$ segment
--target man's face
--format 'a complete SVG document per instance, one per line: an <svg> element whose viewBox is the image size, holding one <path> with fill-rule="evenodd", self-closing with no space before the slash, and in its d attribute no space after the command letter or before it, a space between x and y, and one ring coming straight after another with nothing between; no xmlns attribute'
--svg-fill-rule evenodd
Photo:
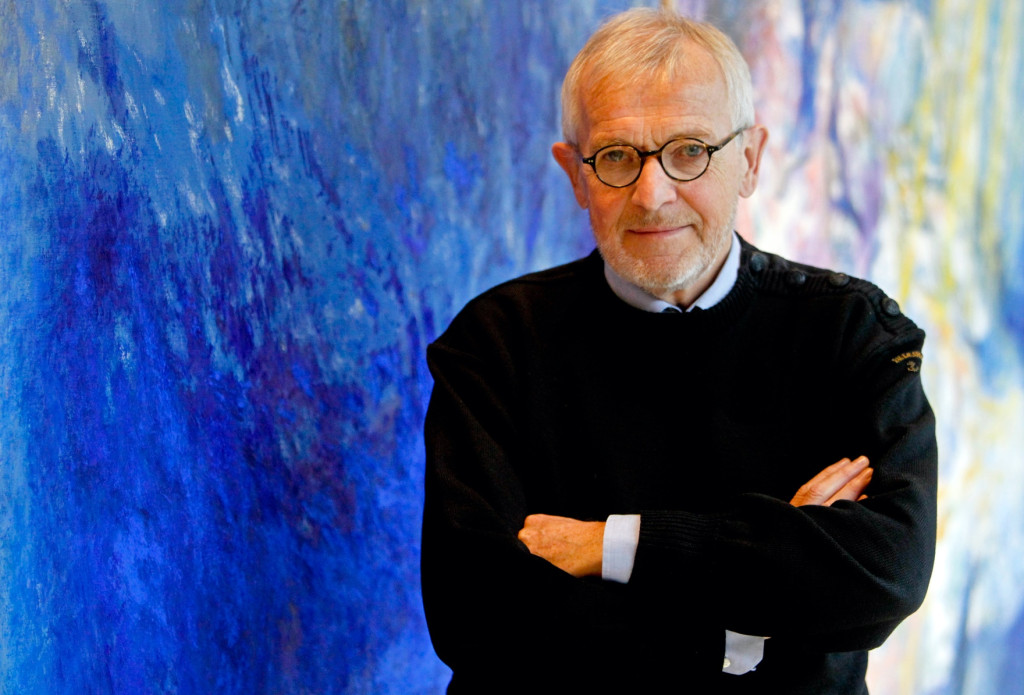
<svg viewBox="0 0 1024 695"><path fill-rule="evenodd" d="M698 179L682 183L669 178L653 157L647 159L638 180L626 188L613 188L599 181L591 167L580 162L578 152L565 142L554 145L554 155L569 175L579 204L588 210L593 231L602 256L621 277L672 303L689 305L712 283L728 253L739 195L749 196L756 186L758 166L767 132L753 127L713 156L708 170ZM731 110L724 78L716 62L703 48L689 47L686 74L678 79L615 84L596 92L592 89L583 104L583 120L578 135L580 152L587 157L608 144L630 144L642 151L655 150L674 138L691 137L716 145L732 134Z"/></svg>

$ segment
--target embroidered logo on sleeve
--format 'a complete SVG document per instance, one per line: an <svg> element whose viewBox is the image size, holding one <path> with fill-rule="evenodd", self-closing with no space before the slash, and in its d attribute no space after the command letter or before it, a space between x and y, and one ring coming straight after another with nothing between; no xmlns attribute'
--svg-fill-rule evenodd
<svg viewBox="0 0 1024 695"><path fill-rule="evenodd" d="M905 364L907 371L912 372L919 372L921 368L921 362L923 358L922 353L918 351L911 352L907 352L892 358L892 362L896 364Z"/></svg>

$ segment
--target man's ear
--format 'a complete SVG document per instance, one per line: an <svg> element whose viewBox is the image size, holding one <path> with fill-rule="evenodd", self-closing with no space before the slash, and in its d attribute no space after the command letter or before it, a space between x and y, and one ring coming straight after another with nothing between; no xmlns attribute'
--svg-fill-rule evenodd
<svg viewBox="0 0 1024 695"><path fill-rule="evenodd" d="M576 199L581 208L585 209L589 208L589 200L583 175L581 162L576 148L567 143L557 142L552 147L552 155L569 177Z"/></svg>
<svg viewBox="0 0 1024 695"><path fill-rule="evenodd" d="M758 181L761 159L764 152L768 138L768 130L763 126L757 125L748 129L743 135L743 153L745 169L738 193L743 197L749 197L755 192Z"/></svg>

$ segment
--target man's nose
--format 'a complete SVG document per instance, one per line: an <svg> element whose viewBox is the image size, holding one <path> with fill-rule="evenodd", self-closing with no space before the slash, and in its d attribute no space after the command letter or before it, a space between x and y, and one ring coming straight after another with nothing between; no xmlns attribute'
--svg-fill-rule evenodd
<svg viewBox="0 0 1024 695"><path fill-rule="evenodd" d="M648 157L643 163L640 175L635 183L632 198L633 203L642 208L653 211L678 198L677 183L667 175L656 157Z"/></svg>

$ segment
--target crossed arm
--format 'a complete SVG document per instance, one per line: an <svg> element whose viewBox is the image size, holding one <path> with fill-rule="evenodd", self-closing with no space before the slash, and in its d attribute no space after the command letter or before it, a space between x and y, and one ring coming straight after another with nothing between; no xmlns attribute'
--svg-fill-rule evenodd
<svg viewBox="0 0 1024 695"><path fill-rule="evenodd" d="M601 575L605 521L581 521L572 518L540 514L526 516L523 528L518 532L518 537L534 555L541 557L562 570L576 577ZM866 497L863 493L870 482L873 472L866 457L861 456L852 460L845 458L826 468L801 487L789 502L794 506L816 505L829 506L839 500L857 501Z"/></svg>
<svg viewBox="0 0 1024 695"><path fill-rule="evenodd" d="M751 492L709 489L707 506L696 491L665 489L665 494L624 495L633 475L601 477L593 488L578 473L599 465L620 473L633 447L568 449L531 433L592 428L597 443L606 442L602 421L554 408L515 410L520 402L550 404L556 402L519 385L520 371L504 369L505 346L493 358L479 336L454 334L427 354L436 381L426 425L428 458L423 540L423 597L431 636L442 659L470 682L475 672L502 679L535 678L540 664L557 665L567 677L581 674L568 663L646 664L656 673L683 663L687 672L718 677L722 670L723 631L772 636L780 664L798 664L804 651L821 660L829 652L853 652L876 647L920 601L930 568L934 528L934 422L915 374L894 370L887 356L919 348L910 342L868 350L854 340L858 357L832 380L841 387L851 380L863 387L840 413L856 415L841 427L815 430L806 445L793 449L768 439L770 467L745 466L741 456L757 447L735 446L694 473L731 485L733 468L747 475L735 488L752 487ZM543 510L589 520L609 512L646 509L630 583L600 581L604 524L527 513ZM867 499L857 504L868 481L867 460L842 462L819 473L812 462L834 448L870 456L875 471ZM667 637L652 625L686 626ZM709 466L725 466L721 476L706 475ZM786 485L769 485L772 475L786 476ZM674 486L689 476L681 472L669 479ZM798 403L801 416L818 406ZM591 503L593 492L609 498ZM617 674L636 670L612 667Z"/></svg>

